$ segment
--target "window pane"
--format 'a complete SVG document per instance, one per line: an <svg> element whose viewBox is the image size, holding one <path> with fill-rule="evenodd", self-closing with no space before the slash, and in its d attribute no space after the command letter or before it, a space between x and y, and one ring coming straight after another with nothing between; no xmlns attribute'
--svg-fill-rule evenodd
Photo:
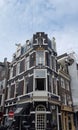
<svg viewBox="0 0 78 130"><path fill-rule="evenodd" d="M11 85L10 94L10 98L14 98L14 94L15 88L15 84L13 85Z"/></svg>
<svg viewBox="0 0 78 130"><path fill-rule="evenodd" d="M26 70L30 69L29 68L29 57L30 56L26 57Z"/></svg>
<svg viewBox="0 0 78 130"><path fill-rule="evenodd" d="M45 57L44 56L44 52L42 51L37 51L36 54L36 65L42 64L43 65L44 65Z"/></svg>
<svg viewBox="0 0 78 130"><path fill-rule="evenodd" d="M17 90L16 91L18 96L23 94L24 82L24 80L23 80L19 82L17 88L16 87Z"/></svg>
<svg viewBox="0 0 78 130"><path fill-rule="evenodd" d="M13 66L13 77L16 76L16 66L17 65Z"/></svg>
<svg viewBox="0 0 78 130"><path fill-rule="evenodd" d="M25 59L23 59L20 63L20 73L24 71L25 69Z"/></svg>

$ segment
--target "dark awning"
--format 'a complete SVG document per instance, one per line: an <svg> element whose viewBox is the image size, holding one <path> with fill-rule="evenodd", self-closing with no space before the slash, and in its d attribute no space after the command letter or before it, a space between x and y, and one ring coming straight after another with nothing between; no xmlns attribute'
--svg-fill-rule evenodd
<svg viewBox="0 0 78 130"><path fill-rule="evenodd" d="M27 107L28 107L29 103L25 103L23 104L18 104L16 109L14 113L14 116L20 116Z"/></svg>

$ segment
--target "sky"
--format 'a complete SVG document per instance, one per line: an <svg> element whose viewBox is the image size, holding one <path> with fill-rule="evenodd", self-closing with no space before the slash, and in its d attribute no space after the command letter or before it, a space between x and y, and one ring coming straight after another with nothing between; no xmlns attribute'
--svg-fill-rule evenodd
<svg viewBox="0 0 78 130"><path fill-rule="evenodd" d="M34 33L35 34L37 32L45 32L51 40L53 36L54 37L56 38L56 43L58 56L66 52L75 52L78 56L78 0L35 0L0 0L0 62L2 62L6 56L7 58L7 60L10 61L12 60L12 56L13 54L16 50L16 43L21 43L21 45L24 45L27 39L31 39Z"/></svg>

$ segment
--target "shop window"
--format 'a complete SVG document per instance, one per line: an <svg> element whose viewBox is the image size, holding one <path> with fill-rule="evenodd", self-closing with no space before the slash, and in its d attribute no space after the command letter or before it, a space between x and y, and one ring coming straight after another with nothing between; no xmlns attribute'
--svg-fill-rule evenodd
<svg viewBox="0 0 78 130"><path fill-rule="evenodd" d="M36 54L36 65L45 65L45 60L44 51L37 51Z"/></svg>

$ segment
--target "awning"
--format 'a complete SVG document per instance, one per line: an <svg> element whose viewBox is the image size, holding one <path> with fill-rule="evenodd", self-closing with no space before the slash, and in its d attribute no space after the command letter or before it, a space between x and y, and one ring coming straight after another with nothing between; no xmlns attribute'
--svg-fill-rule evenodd
<svg viewBox="0 0 78 130"><path fill-rule="evenodd" d="M18 104L16 109L14 113L14 116L20 116L27 107L28 107L29 103L25 103L23 104Z"/></svg>

